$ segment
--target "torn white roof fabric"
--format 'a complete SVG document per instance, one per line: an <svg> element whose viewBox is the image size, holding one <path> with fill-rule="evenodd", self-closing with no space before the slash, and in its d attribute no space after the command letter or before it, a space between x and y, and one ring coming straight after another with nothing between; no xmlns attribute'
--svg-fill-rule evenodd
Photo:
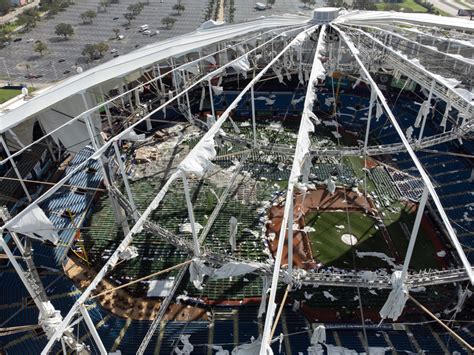
<svg viewBox="0 0 474 355"><path fill-rule="evenodd" d="M242 74L245 78L247 75L248 70L250 70L250 64L248 59L248 55L246 55L241 58L230 65L237 73Z"/></svg>
<svg viewBox="0 0 474 355"><path fill-rule="evenodd" d="M311 344L315 345L319 343L325 343L326 341L326 329L324 325L318 325L313 331L313 333L310 340Z"/></svg>
<svg viewBox="0 0 474 355"><path fill-rule="evenodd" d="M232 355L259 355L261 343L261 339L259 338L250 343L240 345L236 347L232 350Z"/></svg>
<svg viewBox="0 0 474 355"><path fill-rule="evenodd" d="M136 142L142 142L146 140L145 134L138 134L134 131L136 130L131 130L127 132L122 136L123 141L124 140L126 140Z"/></svg>
<svg viewBox="0 0 474 355"><path fill-rule="evenodd" d="M180 341L182 345L182 347L180 350L179 346L175 347L174 352L178 355L190 355L194 348L194 346L190 343L189 338L192 335L188 334L181 334L180 337Z"/></svg>
<svg viewBox="0 0 474 355"><path fill-rule="evenodd" d="M129 260L134 258L138 256L138 251L136 246L129 245L120 255L120 259L125 260Z"/></svg>
<svg viewBox="0 0 474 355"><path fill-rule="evenodd" d="M323 347L319 344L315 344L310 346L307 348L308 355L324 355L325 353ZM299 354L301 354L300 352Z"/></svg>
<svg viewBox="0 0 474 355"><path fill-rule="evenodd" d="M267 295L271 284L271 277L269 276L262 276L262 293L261 300L258 313L258 318L261 318L265 312L266 308L267 299Z"/></svg>
<svg viewBox="0 0 474 355"><path fill-rule="evenodd" d="M211 267L205 265L203 261L198 258L194 258L191 264L189 269L190 273L190 278L194 285L198 289L202 289L201 285L203 281L204 276L207 275L211 278L219 279L232 277L239 276L250 273L258 269L263 268L267 269L268 265L263 263L251 262L243 263L245 262L230 262L223 265L219 268L215 269Z"/></svg>
<svg viewBox="0 0 474 355"><path fill-rule="evenodd" d="M217 96L222 95L223 91L224 91L222 86L212 86L212 90L214 95Z"/></svg>
<svg viewBox="0 0 474 355"><path fill-rule="evenodd" d="M237 225L238 221L235 217L232 216L229 221L229 242L231 246L231 251L234 252L236 248L236 238L238 227Z"/></svg>
<svg viewBox="0 0 474 355"><path fill-rule="evenodd" d="M42 209L35 205L28 213L13 222L8 228L12 232L19 233L35 239L38 239L43 241L47 240L53 243L53 244L57 244L59 240L59 237L55 227L45 214Z"/></svg>
<svg viewBox="0 0 474 355"><path fill-rule="evenodd" d="M213 166L211 160L215 158L216 156L215 144L214 139L210 138L211 139L202 139L194 148L185 158L179 165L178 168L186 174L186 176L196 175L198 177L203 177L205 173L209 168Z"/></svg>
<svg viewBox="0 0 474 355"><path fill-rule="evenodd" d="M408 290L401 277L403 273L400 271L393 271L391 280L392 284L392 290L390 293L386 302L382 308L379 313L382 319L390 318L396 321L402 313L406 303L409 294Z"/></svg>

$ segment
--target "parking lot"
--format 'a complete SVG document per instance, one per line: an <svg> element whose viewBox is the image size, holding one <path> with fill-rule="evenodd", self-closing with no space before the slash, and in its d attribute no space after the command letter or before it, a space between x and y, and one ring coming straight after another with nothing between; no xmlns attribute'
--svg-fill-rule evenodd
<svg viewBox="0 0 474 355"><path fill-rule="evenodd" d="M76 0L76 3L57 15L52 19L42 19L33 30L28 33L13 36L10 44L0 50L0 80L7 81L9 76L14 83L27 83L31 85L61 80L76 73L77 66L85 70L112 59L114 55L123 55L147 44L193 31L204 21L205 11L208 5L208 0L183 0L186 9L180 16L174 15L177 20L173 27L169 30L164 28L161 23L161 19L176 13L172 8L176 0L150 0L141 13L132 21L129 29L123 14L128 12L126 7L139 1L132 0L122 0L117 4L112 4L107 8L107 12L98 13L92 24L83 24L80 14L88 10L93 10L97 12L100 0ZM255 0L235 0L234 22L239 22L265 15L288 13L308 12L299 0L277 0L273 8L262 11L255 10ZM110 48L103 58L88 63L82 53L85 44L94 44L103 41L107 42ZM55 26L59 23L67 23L73 25L75 34L68 40L63 39L55 34ZM33 51L34 43L37 39L43 41L48 47L48 52L41 56ZM139 27L144 24L148 24L151 32L159 31L159 35L153 36L145 35L139 32ZM120 29L120 34L124 36L123 40L115 40L114 28ZM20 37L22 41L14 42L13 40ZM225 12L227 19L229 12L227 8ZM29 74L34 78L25 78Z"/></svg>
<svg viewBox="0 0 474 355"><path fill-rule="evenodd" d="M265 0L234 0L236 10L234 14L234 22L243 22L247 20L256 18L260 16L268 16L274 14L276 15L288 13L293 14L297 14L300 12L307 14L309 14L312 10L304 7L303 3L299 0L276 0L274 4L271 9L267 9L263 11L256 10L255 6L256 2L260 2L265 4Z"/></svg>
<svg viewBox="0 0 474 355"><path fill-rule="evenodd" d="M174 26L169 30L162 28L161 19L174 13L172 6L177 2L170 0L150 0L141 13L132 21L129 29L125 26L127 22L123 16L129 5L138 2L133 0L121 0L119 4L111 4L107 9L107 13L98 13L92 24L83 24L79 14L89 10L97 11L99 0L76 0L75 4L70 6L65 12L61 12L52 19L43 19L31 32L13 36L11 44L0 50L0 55L4 60L0 59L0 79L7 80L8 76L5 69L5 63L13 82L46 82L60 80L75 73L77 65L86 70L100 63L110 60L114 54L109 52L103 58L88 63L81 53L85 45L105 41L111 49L116 49L118 54L124 54L150 43L175 36L195 30L202 22L207 1L182 0L186 10L179 16L174 16L177 20ZM73 25L75 34L68 40L64 40L55 34L55 26L59 23L68 23ZM44 41L50 50L42 57L33 51L34 42L29 39ZM139 27L144 24L148 24L151 31L161 31L158 35L151 37L138 32ZM125 39L119 41L114 39L113 28L118 28ZM34 76L43 76L35 79L26 79L27 67L21 63L28 63L30 67L29 72ZM20 42L12 42L17 37L23 38Z"/></svg>

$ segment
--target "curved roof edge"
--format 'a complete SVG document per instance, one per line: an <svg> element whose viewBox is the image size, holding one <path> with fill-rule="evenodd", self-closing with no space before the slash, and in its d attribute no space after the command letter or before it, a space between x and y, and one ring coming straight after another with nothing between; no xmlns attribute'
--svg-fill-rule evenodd
<svg viewBox="0 0 474 355"><path fill-rule="evenodd" d="M474 31L474 21L451 17L441 16L432 14L418 13L409 13L390 11L367 11L357 10L355 11L349 11L345 13L341 13L339 17L334 21L337 23L347 23L354 24L361 23L363 24L378 23L382 22L386 24L390 21L401 21L415 25L436 26L447 28L452 28L462 30L469 30Z"/></svg>
<svg viewBox="0 0 474 355"><path fill-rule="evenodd" d="M155 43L149 45L99 65L84 72L73 76L51 87L41 94L10 111L0 116L0 134L55 104L69 97L114 78L122 77L139 68L145 67L169 57L186 53L216 43L256 31L302 24L308 21L310 17L287 14L286 15L263 17L243 23L216 26L205 29L199 28L192 32Z"/></svg>

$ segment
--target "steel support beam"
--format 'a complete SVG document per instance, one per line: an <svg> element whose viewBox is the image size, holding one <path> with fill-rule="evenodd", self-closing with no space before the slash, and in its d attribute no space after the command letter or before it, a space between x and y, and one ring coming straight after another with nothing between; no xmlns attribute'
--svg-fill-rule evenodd
<svg viewBox="0 0 474 355"><path fill-rule="evenodd" d="M333 25L332 27L337 30L344 40L349 48L354 58L355 58L364 74L367 78L371 86L372 90L375 90L380 101L384 109L396 131L418 170L425 185L428 189L446 228L450 239L460 258L463 265L468 273L471 283L474 284L474 273L454 230L445 211L430 179L424 168L408 142L396 118L388 105L384 96L359 57L359 52L354 46L354 45L338 27Z"/></svg>

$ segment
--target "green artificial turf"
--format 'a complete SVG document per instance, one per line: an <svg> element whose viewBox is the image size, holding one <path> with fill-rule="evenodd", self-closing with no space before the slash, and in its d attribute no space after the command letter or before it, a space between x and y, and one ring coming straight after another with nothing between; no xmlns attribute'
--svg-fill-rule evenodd
<svg viewBox="0 0 474 355"><path fill-rule="evenodd" d="M341 237L344 234L353 234L358 239L357 248L360 251L374 251L383 252L391 256L384 240L374 227L375 219L361 212L349 212L350 230L346 212L323 212L317 213L313 212L306 216L305 221L306 225L313 227L316 231L310 233L313 255L315 259L326 265L330 265L343 268L353 268L353 262L351 250L351 246L342 242ZM363 268L369 268L375 264L378 267L387 267L386 263L378 259L374 260L356 258L356 262L357 266ZM344 229L337 229L335 225L343 225Z"/></svg>
<svg viewBox="0 0 474 355"><path fill-rule="evenodd" d="M376 222L374 218L362 212L349 212L350 230L346 212L312 212L305 217L305 224L312 227L317 231L309 232L314 259L324 264L342 268L354 268L354 260L356 269L390 268L389 264L377 257L352 258L351 246L342 242L341 235L350 233L356 236L358 242L355 247L359 252L381 252L390 257L394 257L383 236L382 232L374 227ZM408 213L407 208L401 208L400 212L393 213L386 209L382 211L386 215L382 217L398 254L403 258L407 249L409 238L415 215L414 213ZM418 236L417 241L410 265L411 269L439 268L438 262L435 257L435 249L431 241L423 230ZM344 229L337 229L335 225L344 225ZM402 224L406 226L407 235L404 231ZM395 207L402 207L402 204L396 204Z"/></svg>
<svg viewBox="0 0 474 355"><path fill-rule="evenodd" d="M1 104L7 101L20 94L21 94L21 90L11 89L0 89L0 104Z"/></svg>
<svg viewBox="0 0 474 355"><path fill-rule="evenodd" d="M399 203L395 203L391 207L399 208L400 212L393 213L386 208L379 211L384 212L385 216L382 216L385 224L397 251L402 258L404 257L408 246L410 233L411 233L415 217L415 213L409 211L409 209L405 204ZM410 268L417 270L440 267L435 257L436 250L427 232L421 226L420 228L410 264ZM403 224L406 227L404 232Z"/></svg>

